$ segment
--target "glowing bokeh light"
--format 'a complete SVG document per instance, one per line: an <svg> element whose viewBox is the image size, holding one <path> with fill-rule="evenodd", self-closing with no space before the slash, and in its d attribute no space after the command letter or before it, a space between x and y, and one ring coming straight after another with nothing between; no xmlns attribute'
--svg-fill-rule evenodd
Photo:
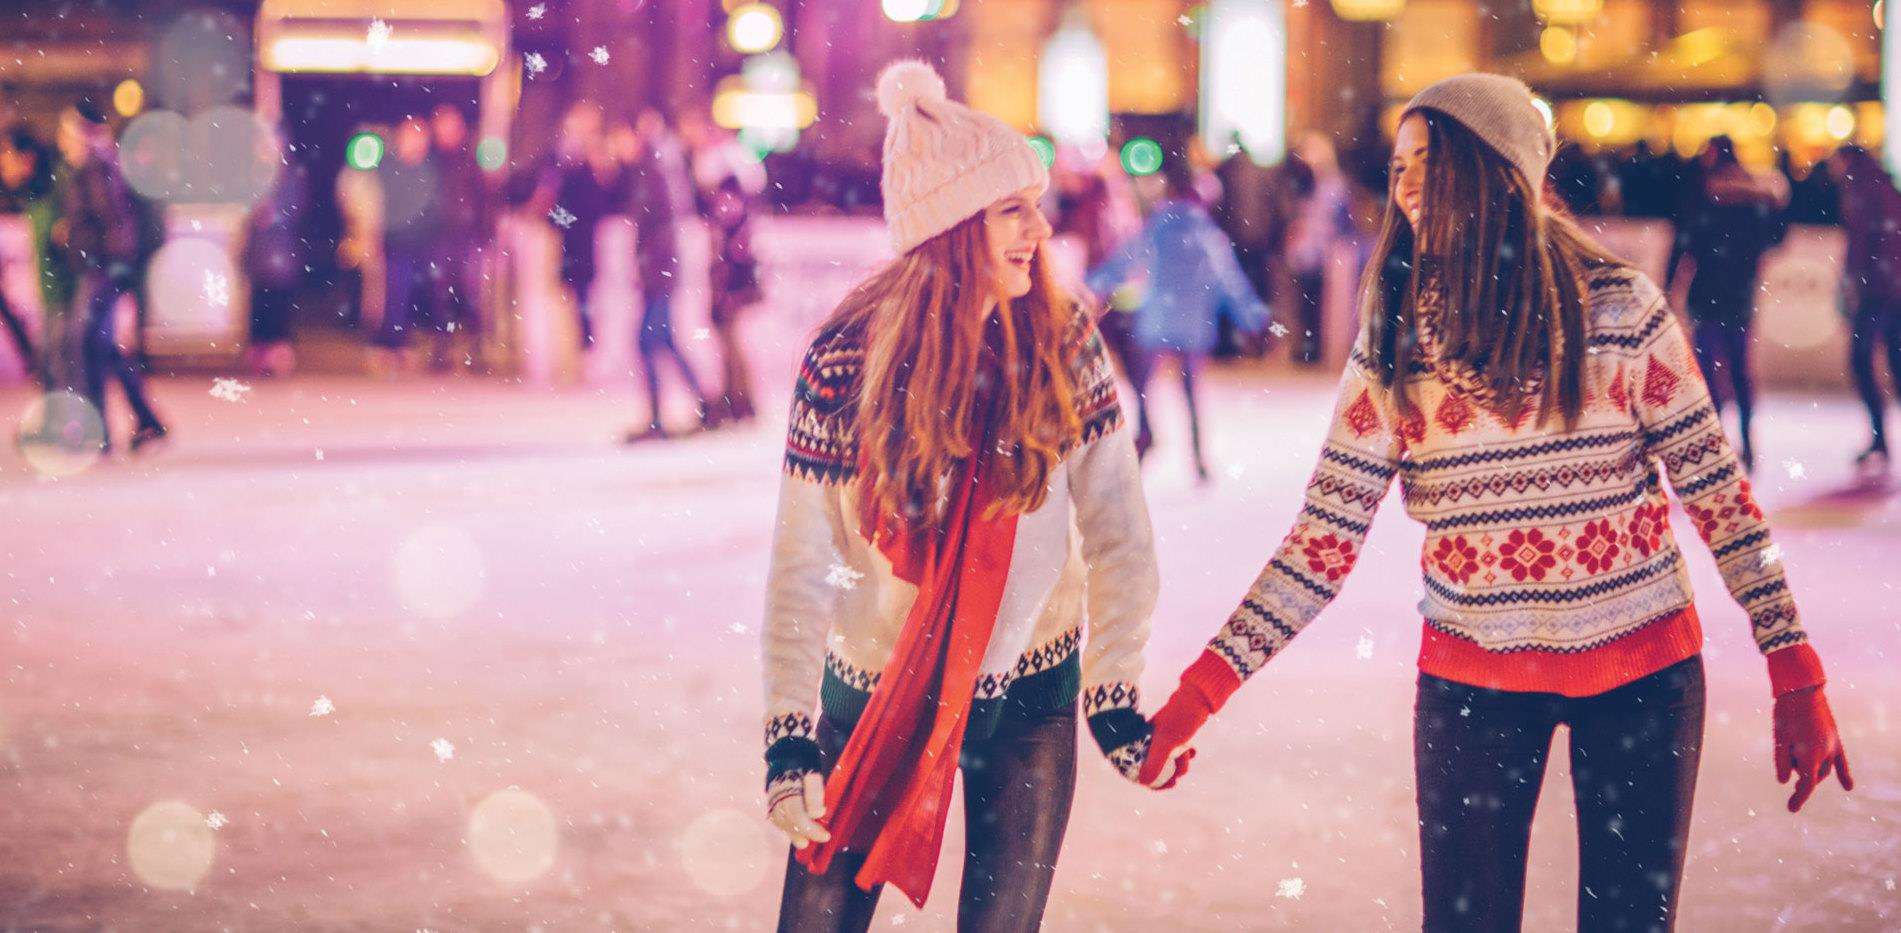
<svg viewBox="0 0 1901 933"><path fill-rule="evenodd" d="M376 132L364 131L353 135L346 145L346 160L351 167L364 171L375 170L381 162L386 150L384 140Z"/></svg>
<svg viewBox="0 0 1901 933"><path fill-rule="evenodd" d="M1200 142L1211 153L1227 152L1237 139L1258 166L1279 163L1285 155L1287 138L1287 29L1281 4L1252 3L1247 0L1216 0L1208 5L1202 46Z"/></svg>
<svg viewBox="0 0 1901 933"><path fill-rule="evenodd" d="M396 592L406 608L422 617L439 620L455 618L474 606L484 595L487 573L483 556L473 539L463 530L442 526L432 526L416 530L402 540L394 556L393 573Z"/></svg>
<svg viewBox="0 0 1901 933"><path fill-rule="evenodd" d="M1048 138L1041 136L1031 136L1028 141L1031 147L1036 153L1039 159L1046 168L1053 167L1055 159L1055 147Z"/></svg>
<svg viewBox="0 0 1901 933"><path fill-rule="evenodd" d="M141 882L150 887L170 891L193 891L210 869L217 853L215 834L202 813L187 804L177 801L164 801L150 806L137 815L128 830L126 848L131 869Z"/></svg>
<svg viewBox="0 0 1901 933"><path fill-rule="evenodd" d="M115 111L122 117L133 117L143 110L145 94L143 86L136 80L128 78L120 82L113 91L112 100Z"/></svg>
<svg viewBox="0 0 1901 933"><path fill-rule="evenodd" d="M733 10L727 22L726 35L729 45L737 52L750 55L767 52L778 45L783 35L783 20L778 10L768 4L755 2L746 4Z"/></svg>
<svg viewBox="0 0 1901 933"><path fill-rule="evenodd" d="M121 168L127 184L140 195L150 200L171 201L181 197L186 188L188 120L175 111L159 109L142 113L127 124L120 138Z"/></svg>
<svg viewBox="0 0 1901 933"><path fill-rule="evenodd" d="M1045 45L1038 65L1037 88L1037 119L1039 126L1055 140L1068 144L1106 138L1110 126L1108 61L1103 45L1090 28L1087 17L1078 9L1065 16L1063 24Z"/></svg>
<svg viewBox="0 0 1901 933"><path fill-rule="evenodd" d="M508 885L521 885L533 880L552 868L559 846L558 826L551 810L535 796L515 786L491 794L476 805L470 813L465 837L468 850L477 867L487 876Z"/></svg>
<svg viewBox="0 0 1901 933"><path fill-rule="evenodd" d="M1162 147L1155 140L1145 137L1134 137L1126 142L1120 150L1120 163L1129 175L1138 177L1151 175L1160 170L1164 161L1164 153Z"/></svg>
<svg viewBox="0 0 1901 933"><path fill-rule="evenodd" d="M1551 26L1541 30L1539 45L1541 53L1546 60L1555 64L1566 65L1574 62L1578 55L1578 43L1575 33L1570 29L1563 26Z"/></svg>
<svg viewBox="0 0 1901 933"><path fill-rule="evenodd" d="M105 425L99 411L84 398L70 391L59 391L37 397L22 411L15 439L22 458L33 471L40 476L57 479L82 473L97 463L103 455L102 446L105 436Z"/></svg>
<svg viewBox="0 0 1901 933"><path fill-rule="evenodd" d="M499 137L486 137L478 143L475 150L475 158L479 167L488 172L496 172L505 167L507 160L507 142Z"/></svg>
<svg viewBox="0 0 1901 933"><path fill-rule="evenodd" d="M1848 107L1837 105L1829 109L1825 118L1825 127L1829 136L1836 141L1846 141L1853 135L1856 125L1855 115Z"/></svg>
<svg viewBox="0 0 1901 933"><path fill-rule="evenodd" d="M931 16L934 4L931 0L881 0L881 8L885 16L894 22L903 23L912 23L921 21Z"/></svg>
<svg viewBox="0 0 1901 933"><path fill-rule="evenodd" d="M682 868L699 889L714 896L731 897L747 893L758 886L781 855L784 845L783 838L776 839L764 823L752 815L723 808L700 815L684 830L676 845Z"/></svg>

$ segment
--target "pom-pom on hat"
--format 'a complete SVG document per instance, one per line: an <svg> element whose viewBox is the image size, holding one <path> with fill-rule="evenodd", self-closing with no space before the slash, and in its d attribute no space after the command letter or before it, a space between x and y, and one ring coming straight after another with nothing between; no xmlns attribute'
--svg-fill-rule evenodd
<svg viewBox="0 0 1901 933"><path fill-rule="evenodd" d="M877 79L876 102L887 123L883 146L881 186L888 229L895 249L901 255L979 212L1001 198L1028 187L1047 188L1049 173L1038 155L1022 135L998 119L950 100L941 76L926 62L906 59L887 66Z"/></svg>
<svg viewBox="0 0 1901 933"><path fill-rule="evenodd" d="M1421 90L1406 107L1406 115L1424 108L1444 115L1463 125L1523 174L1534 192L1541 189L1556 145L1543 113L1534 105L1531 90L1523 83L1507 76L1475 72L1448 77Z"/></svg>

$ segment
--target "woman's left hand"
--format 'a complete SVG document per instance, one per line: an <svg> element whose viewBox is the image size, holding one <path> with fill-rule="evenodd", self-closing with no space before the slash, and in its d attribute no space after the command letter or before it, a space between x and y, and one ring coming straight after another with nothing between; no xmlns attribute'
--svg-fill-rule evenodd
<svg viewBox="0 0 1901 933"><path fill-rule="evenodd" d="M1776 699L1773 716L1774 750L1778 783L1787 783L1792 774L1797 781L1787 805L1791 814L1798 811L1833 770L1845 791L1853 790L1853 781L1838 729L1822 688L1818 685L1784 694Z"/></svg>

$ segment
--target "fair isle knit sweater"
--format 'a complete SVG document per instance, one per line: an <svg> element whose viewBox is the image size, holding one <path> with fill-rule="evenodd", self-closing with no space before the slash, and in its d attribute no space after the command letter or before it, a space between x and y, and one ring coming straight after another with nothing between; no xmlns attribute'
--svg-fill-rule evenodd
<svg viewBox="0 0 1901 933"><path fill-rule="evenodd" d="M1823 682L1821 667L1804 634L1776 547L1725 434L1678 320L1651 279L1626 267L1602 267L1589 273L1584 411L1571 431L1529 413L1507 424L1476 373L1439 355L1433 301L1419 313L1419 360L1406 377L1416 413L1404 419L1378 374L1365 329L1343 375L1333 422L1294 525L1242 601L1183 679L1218 708L1241 683L1264 666L1333 599L1359 555L1377 507L1397 475L1407 513L1427 528L1422 556L1424 633L1418 667L1427 674L1489 688L1586 696L1612 689L1697 654L1703 642L1683 558L1672 535L1660 468L1716 560L1728 590L1746 612L1777 695Z"/></svg>
<svg viewBox="0 0 1901 933"><path fill-rule="evenodd" d="M1137 689L1158 582L1151 530L1132 441L1122 426L1113 373L1094 323L1080 312L1067 340L1082 434L1052 475L1049 495L1038 509L1020 516L997 619L975 688L966 741L981 741L1009 717L1029 717L1073 707L1080 693L1093 734L1114 765L1132 776L1147 745L1148 725L1137 710ZM856 430L863 348L859 335L835 330L820 334L802 362L792 405L763 631L766 699L765 741L769 788L794 787L796 779L822 766L815 734L817 712L848 734L876 689L917 594L859 528L856 501L859 454Z"/></svg>

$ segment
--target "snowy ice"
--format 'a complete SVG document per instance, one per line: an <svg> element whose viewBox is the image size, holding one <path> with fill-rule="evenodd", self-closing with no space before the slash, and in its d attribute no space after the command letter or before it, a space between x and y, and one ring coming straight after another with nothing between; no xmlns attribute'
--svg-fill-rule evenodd
<svg viewBox="0 0 1901 933"><path fill-rule="evenodd" d="M214 384L208 393L213 397L225 402L241 402L245 394L252 391L252 387L234 378L224 377L214 378Z"/></svg>
<svg viewBox="0 0 1901 933"><path fill-rule="evenodd" d="M326 695L320 695L313 703L309 711L309 716L314 717L326 716L334 712L335 708L331 700Z"/></svg>

